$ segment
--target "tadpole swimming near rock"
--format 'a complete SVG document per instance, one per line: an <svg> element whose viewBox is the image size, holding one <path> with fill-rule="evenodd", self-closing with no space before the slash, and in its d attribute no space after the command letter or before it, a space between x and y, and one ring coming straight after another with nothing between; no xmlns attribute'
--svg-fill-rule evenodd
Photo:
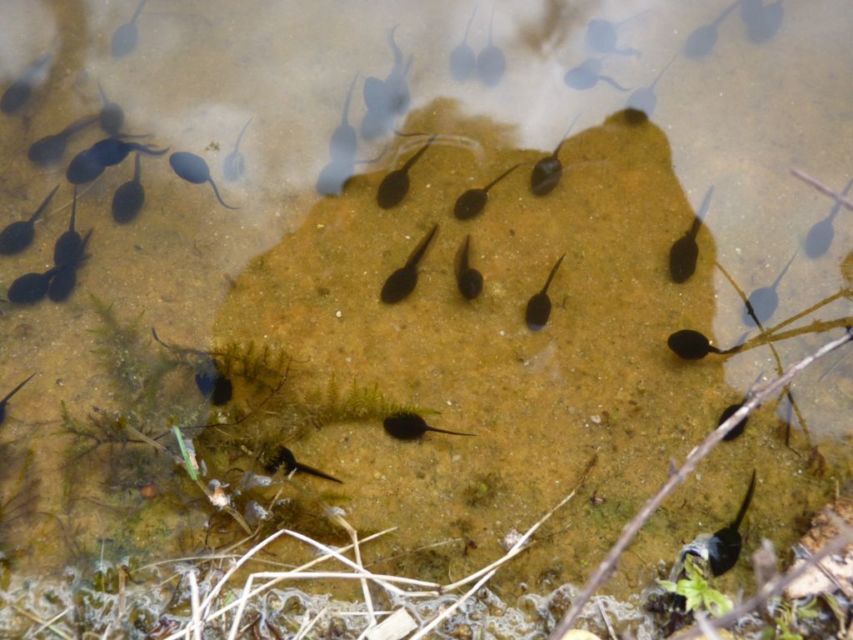
<svg viewBox="0 0 853 640"><path fill-rule="evenodd" d="M713 49L716 43L718 36L718 29L720 25L731 12L740 4L742 0L736 0L730 6L723 10L713 22L699 27L690 34L684 44L683 51L686 57L695 59L703 57L709 54Z"/></svg>
<svg viewBox="0 0 853 640"><path fill-rule="evenodd" d="M692 276L695 271L699 250L696 237L707 213L715 186L711 186L707 191L699 210L695 214L690 229L680 238L674 242L670 250L669 259L669 268L672 281L676 283L684 283Z"/></svg>
<svg viewBox="0 0 853 640"><path fill-rule="evenodd" d="M141 154L137 153L135 158L133 179L119 186L114 194L112 202L112 217L118 224L125 224L134 220L143 207L145 198L144 188L141 182Z"/></svg>
<svg viewBox="0 0 853 640"><path fill-rule="evenodd" d="M60 185L57 185L47 196L38 208L27 220L18 221L8 224L0 233L0 255L13 255L22 252L32 243L35 233L34 225L37 219L41 217Z"/></svg>
<svg viewBox="0 0 853 640"><path fill-rule="evenodd" d="M682 559L686 553L695 555L708 561L712 573L715 577L722 575L734 567L739 558L742 546L742 539L739 528L750 505L754 493L756 478L756 474L754 470L748 488L735 519L727 526L717 531L712 536L701 536L687 547L682 553Z"/></svg>
<svg viewBox="0 0 853 640"><path fill-rule="evenodd" d="M284 446L279 446L271 457L264 466L265 471L271 474L275 473L279 467L283 467L285 476L294 471L304 472L311 475L338 483L343 484L342 481L332 476L313 467L299 463L290 449Z"/></svg>
<svg viewBox="0 0 853 640"><path fill-rule="evenodd" d="M675 58L675 54L666 65L661 70L652 83L648 86L637 89L630 94L626 102L626 107L644 112L648 117L652 116L655 109L657 100L655 88L658 82L671 65Z"/></svg>
<svg viewBox="0 0 853 640"><path fill-rule="evenodd" d="M776 290L781 281L796 257L796 251L774 281L770 286L762 287L754 290L747 298L742 318L744 323L748 326L753 327L759 324L765 324L772 316L778 307L779 299Z"/></svg>
<svg viewBox="0 0 853 640"><path fill-rule="evenodd" d="M693 360L702 359L710 353L721 354L728 354L738 352L742 347L738 345L727 350L722 350L710 344L709 339L703 334L697 331L688 329L684 329L675 332L668 337L667 344L670 349L682 359Z"/></svg>
<svg viewBox="0 0 853 640"><path fill-rule="evenodd" d="M7 87L0 98L0 111L6 114L11 115L17 112L29 101L34 87L42 81L46 68L52 59L52 54L44 54L29 66L16 81Z"/></svg>
<svg viewBox="0 0 853 640"><path fill-rule="evenodd" d="M453 79L458 82L463 82L469 79L475 72L477 65L477 61L476 54L467 42L468 37L471 26L479 6L475 4L474 8L467 22L462 41L450 52L450 69Z"/></svg>
<svg viewBox="0 0 853 640"><path fill-rule="evenodd" d="M842 205L837 200L826 217L813 225L810 229L804 242L804 248L807 256L813 259L822 256L827 252L833 241L834 235L833 221L840 210ZM853 186L853 178L846 184L841 196L846 197Z"/></svg>
<svg viewBox="0 0 853 640"><path fill-rule="evenodd" d="M70 216L68 229L55 241L53 258L55 266L62 266L74 261L80 253L81 247L83 241L81 235L75 229L76 221L77 187L75 184L72 203L72 210Z"/></svg>
<svg viewBox="0 0 853 640"><path fill-rule="evenodd" d="M531 173L530 180L530 188L533 195L540 196L544 196L551 192L557 185L561 179L563 168L559 157L559 153L561 149L579 116L579 113L573 120L569 127L552 153L536 162Z"/></svg>
<svg viewBox="0 0 853 640"><path fill-rule="evenodd" d="M14 388L1 399L0 400L0 425L2 425L5 419L7 405L10 399L26 385L37 373L33 373Z"/></svg>
<svg viewBox="0 0 853 640"><path fill-rule="evenodd" d="M97 116L89 116L81 119L69 125L58 133L46 136L33 143L28 150L28 157L30 161L39 166L46 167L60 162L65 152L69 139L98 120Z"/></svg>
<svg viewBox="0 0 853 640"><path fill-rule="evenodd" d="M613 79L600 73L603 65L603 60L599 58L588 58L579 65L567 71L564 77L564 83L569 87L576 90L586 90L591 89L596 86L599 81L605 82L620 91L625 92L629 89L624 87Z"/></svg>
<svg viewBox="0 0 853 640"><path fill-rule="evenodd" d="M431 145L437 136L434 134L428 140L421 149L420 149L405 162L402 167L388 173L379 185L377 192L377 203L379 207L386 210L397 206L405 197L408 192L410 184L408 173L417 160L422 156Z"/></svg>
<svg viewBox="0 0 853 640"><path fill-rule="evenodd" d="M483 276L478 270L471 267L469 261L470 235L467 235L462 245L457 253L455 273L457 282L458 289L466 300L472 300L478 297L482 291L483 285Z"/></svg>
<svg viewBox="0 0 853 640"><path fill-rule="evenodd" d="M476 60L478 77L485 85L492 87L496 86L500 81L505 71L506 64L504 55L500 48L494 45L493 40L493 26L496 3L494 3L492 9L489 27L487 45L479 53Z"/></svg>
<svg viewBox="0 0 853 640"><path fill-rule="evenodd" d="M566 254L563 254L554 265L551 270L543 288L529 299L525 313L525 320L530 331L538 331L544 328L549 320L552 304L547 292L549 287L561 264Z"/></svg>
<svg viewBox="0 0 853 640"><path fill-rule="evenodd" d="M138 28L136 23L147 1L148 0L140 0L134 13L129 21L119 26L113 34L111 42L111 52L113 57L118 58L124 57L130 54L136 47L138 40Z"/></svg>
<svg viewBox="0 0 853 640"><path fill-rule="evenodd" d="M425 420L420 416L414 413L408 412L399 412L386 417L383 422L384 430L391 436L397 439L406 441L419 439L428 431L461 436L473 436L477 434L450 431L436 428L427 424Z"/></svg>
<svg viewBox="0 0 853 640"><path fill-rule="evenodd" d="M484 208L487 202L489 190L504 178L514 171L521 164L515 164L485 186L481 188L476 188L470 189L463 193L457 200L454 207L454 214L457 219L466 220L473 218L480 214Z"/></svg>
<svg viewBox="0 0 853 640"><path fill-rule="evenodd" d="M402 301L414 291L418 278L418 265L428 248L438 229L438 224L435 224L427 235L422 239L411 253L404 266L396 270L388 277L383 286L379 297L383 303L392 304Z"/></svg>
<svg viewBox="0 0 853 640"><path fill-rule="evenodd" d="M222 206L228 209L235 210L239 208L228 204L224 202L220 195L217 187L210 174L209 168L205 160L198 155L188 152L175 152L170 156L169 161L172 168L177 176L193 184L197 184L210 183L217 199Z"/></svg>
<svg viewBox="0 0 853 640"><path fill-rule="evenodd" d="M243 177L245 170L245 160L240 148L241 142L246 131L254 117L250 117L241 130L236 141L233 149L226 157L223 164L223 176L228 181L236 181Z"/></svg>

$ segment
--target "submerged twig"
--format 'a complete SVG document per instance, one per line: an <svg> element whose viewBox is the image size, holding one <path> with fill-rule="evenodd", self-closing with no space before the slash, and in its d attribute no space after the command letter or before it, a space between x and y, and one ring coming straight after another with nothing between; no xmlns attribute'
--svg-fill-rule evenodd
<svg viewBox="0 0 853 640"><path fill-rule="evenodd" d="M795 168L791 168L790 173L815 188L820 192L834 199L839 204L850 210L853 210L853 203L820 181L810 176L799 169Z"/></svg>
<svg viewBox="0 0 853 640"><path fill-rule="evenodd" d="M769 383L745 402L741 408L715 430L709 434L701 444L690 452L681 468L673 473L662 487L624 527L619 538L587 582L580 594L573 601L571 607L549 636L550 640L559 640L572 627L584 606L616 567L621 556L647 521L674 490L687 479L701 460L705 458L724 437L731 430L761 404L787 385L789 381L820 358L850 341L853 337L853 332L849 327L843 336L825 345L812 354L793 365L786 374Z"/></svg>

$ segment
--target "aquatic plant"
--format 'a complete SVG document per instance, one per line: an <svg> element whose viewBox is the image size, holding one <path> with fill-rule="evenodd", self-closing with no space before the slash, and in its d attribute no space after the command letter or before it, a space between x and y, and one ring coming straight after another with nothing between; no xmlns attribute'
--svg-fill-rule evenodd
<svg viewBox="0 0 853 640"><path fill-rule="evenodd" d="M659 580L658 584L668 592L676 594L685 598L685 607L687 612L700 611L706 611L717 617L729 612L732 608L732 601L725 595L713 588L710 580L705 577L706 571L697 566L693 556L688 555L685 559L684 566L685 577L675 582L667 580Z"/></svg>

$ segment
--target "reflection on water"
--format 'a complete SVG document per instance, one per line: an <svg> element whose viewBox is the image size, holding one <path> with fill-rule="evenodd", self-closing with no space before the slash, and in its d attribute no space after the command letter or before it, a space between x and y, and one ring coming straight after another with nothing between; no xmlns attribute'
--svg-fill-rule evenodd
<svg viewBox="0 0 853 640"><path fill-rule="evenodd" d="M828 338L811 332L764 347L759 334L827 298L832 300L785 329L850 315L841 268L851 249L848 219L831 200L788 176L797 165L838 190L850 184L847 77L853 58L847 42L853 17L840 0L791 5L754 1L708 3L493 3L376 3L188 2L37 3L14 0L0 7L0 197L0 394L36 375L1 406L0 548L20 575L102 556L171 557L229 544L250 530L296 523L313 535L337 542L342 535L321 516L323 504L341 505L362 532L401 525L395 541L375 548L382 570L406 570L440 581L488 563L509 531L533 521L562 496L593 453L599 458L588 489L598 498L575 508L500 583L507 593L582 580L632 513L666 476L665 460L682 458L761 374L771 376ZM764 408L650 524L609 586L622 594L651 582L657 559L672 560L683 542L726 519L742 498L744 475L758 471L745 550L766 536L783 549L848 468L849 369L842 364L809 370L777 405ZM727 347L747 342L755 349L683 363L666 348L667 337L681 329L696 330ZM391 413L416 414L436 429L477 434L469 439L427 435L417 443L393 441L379 425ZM179 427L203 464L200 485L173 463L179 450L172 427ZM252 479L276 469L317 470L344 482L339 487L303 472L287 484L278 470L270 486ZM213 507L209 497L228 494L235 517ZM389 307L382 283L404 270ZM283 542L271 552L288 559L299 552ZM429 543L450 540L446 550L423 552ZM148 337L153 326L167 339L163 347ZM729 580L748 580L743 562ZM481 279L462 286L473 265ZM459 214L466 192L479 195ZM291 453L272 467L272 451Z"/></svg>

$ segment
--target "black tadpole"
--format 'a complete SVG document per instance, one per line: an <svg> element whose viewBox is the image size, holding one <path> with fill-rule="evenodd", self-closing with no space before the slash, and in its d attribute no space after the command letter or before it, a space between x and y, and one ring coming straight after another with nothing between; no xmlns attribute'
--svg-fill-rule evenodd
<svg viewBox="0 0 853 640"><path fill-rule="evenodd" d="M432 240L438 229L438 224L435 224L430 231L419 243L411 253L404 266L396 270L388 277L383 286L380 295L381 301L387 304L392 304L402 301L414 290L418 279L418 265L426 252Z"/></svg>
<svg viewBox="0 0 853 640"><path fill-rule="evenodd" d="M54 194L59 189L58 184L48 195L37 209L27 220L18 221L8 224L0 233L0 255L13 255L22 252L32 243L35 233L34 223L43 213L49 204Z"/></svg>
<svg viewBox="0 0 853 640"><path fill-rule="evenodd" d="M54 245L54 262L55 266L62 266L74 261L80 253L80 249L83 241L81 236L75 227L76 222L77 188L75 184L72 203L72 210L70 216L68 229L59 236Z"/></svg>
<svg viewBox="0 0 853 640"><path fill-rule="evenodd" d="M28 150L28 157L30 161L39 166L50 166L60 162L65 152L69 139L74 135L97 121L97 116L89 116L81 119L71 124L58 133L46 136L33 143Z"/></svg>
<svg viewBox="0 0 853 640"><path fill-rule="evenodd" d="M24 107L31 97L33 88L41 81L45 69L52 59L51 54L44 54L29 66L17 80L7 87L0 98L0 111L8 115L12 115Z"/></svg>
<svg viewBox="0 0 853 640"><path fill-rule="evenodd" d="M1 399L0 400L0 426L4 421L6 408L8 401L30 381L37 373L33 373L14 388Z"/></svg>
<svg viewBox="0 0 853 640"><path fill-rule="evenodd" d="M152 335L155 341L171 352L186 359L188 355L195 360L191 365L195 371L194 378L197 387L204 398L209 400L215 406L222 406L231 400L233 393L233 386L231 381L220 369L219 365L210 352L192 348L182 347L167 343L161 339L152 326Z"/></svg>
<svg viewBox="0 0 853 640"><path fill-rule="evenodd" d="M188 152L176 152L170 155L169 161L172 168L176 175L185 180L191 183L196 184L210 183L217 199L222 206L228 209L235 210L239 208L228 204L224 202L220 195L217 187L210 174L209 168L205 160L198 155Z"/></svg>
<svg viewBox="0 0 853 640"><path fill-rule="evenodd" d="M463 82L469 79L474 73L477 67L477 61L476 54L467 42L468 37L471 26L479 6L475 5L466 25L462 41L450 52L450 69L453 79L458 82Z"/></svg>
<svg viewBox="0 0 853 640"><path fill-rule="evenodd" d="M457 219L466 220L476 217L481 213L487 203L489 190L504 178L514 171L520 165L516 164L501 174L485 186L481 188L476 188L470 189L463 193L457 200L454 207L454 214Z"/></svg>
<svg viewBox="0 0 853 640"><path fill-rule="evenodd" d="M237 138L233 149L226 157L223 163L223 176L228 181L236 181L243 177L245 170L245 159L240 149L240 145L246 131L254 117L250 117L241 130Z"/></svg>
<svg viewBox="0 0 853 640"><path fill-rule="evenodd" d="M83 238L76 255L68 262L54 268L55 272L49 283L47 294L50 299L54 302L59 303L63 302L70 297L77 285L77 271L88 257L85 252L88 243L94 230L91 228Z"/></svg>
<svg viewBox="0 0 853 640"><path fill-rule="evenodd" d="M268 473L273 474L277 471L279 467L283 467L285 476L295 471L303 472L311 475L338 483L343 484L342 481L332 476L313 467L299 463L290 449L284 446L279 446L275 451L272 457L265 463L264 468Z"/></svg>
<svg viewBox="0 0 853 640"><path fill-rule="evenodd" d="M28 273L21 276L14 280L10 286L6 294L9 301L15 304L26 305L31 305L40 302L47 294L52 279L61 267L55 267L43 273Z"/></svg>
<svg viewBox="0 0 853 640"><path fill-rule="evenodd" d="M756 480L756 474L754 470L748 488L735 519L726 527L715 532L708 542L708 558L711 570L714 576L719 576L730 570L736 563L739 557L742 545L742 539L739 528L750 505L754 492Z"/></svg>
<svg viewBox="0 0 853 640"><path fill-rule="evenodd" d="M472 268L469 264L470 235L467 235L462 245L457 253L455 273L458 289L464 298L468 300L476 299L482 291L483 287L483 275L476 269Z"/></svg>
<svg viewBox="0 0 853 640"><path fill-rule="evenodd" d="M702 359L710 353L721 354L726 354L735 353L741 349L743 345L738 345L727 350L722 350L710 344L709 339L703 334L697 331L689 329L684 329L673 333L669 337L667 341L668 347L677 355L682 359L693 360Z"/></svg>
<svg viewBox="0 0 853 640"><path fill-rule="evenodd" d="M550 285L566 254L563 254L554 265L551 270L545 284L541 290L530 298L527 304L525 315L525 320L530 331L538 331L544 328L548 321L550 316L552 305L547 292Z"/></svg>
<svg viewBox="0 0 853 640"><path fill-rule="evenodd" d="M393 171L389 172L381 182L377 191L377 203L379 207L386 210L397 206L405 197L408 191L410 183L408 172L415 163L426 151L431 145L437 136L434 133L428 140L425 145L414 154L404 163L402 167Z"/></svg>
<svg viewBox="0 0 853 640"><path fill-rule="evenodd" d="M762 287L754 290L747 298L743 315L743 322L748 326L753 327L761 324L765 324L773 315L778 307L779 299L776 290L779 284L796 257L797 253L795 252L778 276L770 286Z"/></svg>
<svg viewBox="0 0 853 640"><path fill-rule="evenodd" d="M136 25L137 20L142 11L147 0L140 0L134 13L130 20L117 28L112 37L111 44L111 52L113 57L118 58L124 57L130 54L136 47L138 40L138 29Z"/></svg>
<svg viewBox="0 0 853 640"><path fill-rule="evenodd" d="M126 224L134 220L141 210L144 204L145 196L144 188L141 182L141 154L137 153L135 159L133 179L119 186L114 194L112 202L112 216L116 223Z"/></svg>
<svg viewBox="0 0 853 640"><path fill-rule="evenodd" d="M383 424L386 433L395 438L401 440L415 440L419 439L428 431L461 436L473 436L477 434L450 431L436 428L427 424L425 420L420 416L414 413L408 412L400 412L391 415L385 418Z"/></svg>
<svg viewBox="0 0 853 640"><path fill-rule="evenodd" d="M709 207L714 188L712 185L707 191L699 210L694 216L690 229L680 238L674 242L670 250L669 261L670 274L673 282L678 283L685 283L695 272L699 249L695 240Z"/></svg>
<svg viewBox="0 0 853 640"><path fill-rule="evenodd" d="M98 116L99 125L104 132L113 137L119 136L124 123L124 113L121 107L116 103L109 100L99 80L97 84L102 105L101 109Z"/></svg>
<svg viewBox="0 0 853 640"><path fill-rule="evenodd" d="M530 178L530 188L533 195L540 196L544 196L551 192L558 184L561 178L563 169L559 156L560 151L579 116L578 114L573 120L569 127L552 153L544 158L540 159L534 166Z"/></svg>

